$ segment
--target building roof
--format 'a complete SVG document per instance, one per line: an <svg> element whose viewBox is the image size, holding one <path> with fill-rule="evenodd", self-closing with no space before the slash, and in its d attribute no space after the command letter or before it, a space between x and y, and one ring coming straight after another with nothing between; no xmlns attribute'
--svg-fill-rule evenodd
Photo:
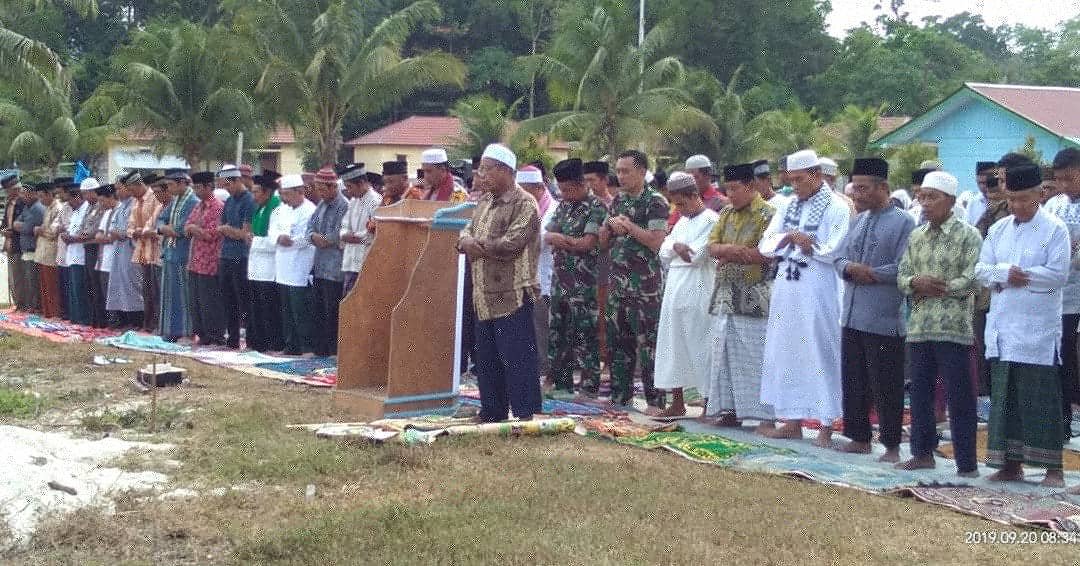
<svg viewBox="0 0 1080 566"><path fill-rule="evenodd" d="M131 128L121 131L115 138L131 142L142 142L147 143L155 141L160 135L160 131L142 128ZM296 139L292 127L287 125L280 124L267 133L267 145L286 145L296 143Z"/></svg>
<svg viewBox="0 0 1080 566"><path fill-rule="evenodd" d="M972 101L980 101L991 104L1012 114L1053 135L1064 139L1075 145L1080 145L1080 89L1075 88L1014 85L1000 85L980 83L965 83L961 88L909 122L886 134L873 142L876 147L909 143L921 133L951 114L959 110Z"/></svg>
<svg viewBox="0 0 1080 566"><path fill-rule="evenodd" d="M461 135L461 123L459 118L447 116L418 116L414 115L345 142L348 147L379 145L428 147L454 144ZM549 148L567 150L570 146L565 142L557 141L550 144ZM517 123L511 123L510 128L514 129Z"/></svg>

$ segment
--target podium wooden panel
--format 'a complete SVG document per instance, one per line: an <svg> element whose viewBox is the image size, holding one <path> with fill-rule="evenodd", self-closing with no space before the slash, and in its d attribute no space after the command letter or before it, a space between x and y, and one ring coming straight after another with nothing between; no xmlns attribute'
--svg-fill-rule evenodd
<svg viewBox="0 0 1080 566"><path fill-rule="evenodd" d="M375 211L376 237L355 286L340 306L337 382L333 394L334 404L361 421L412 414L445 412L453 407L457 395L453 388L456 305L458 281L457 221L438 222L442 229L432 229L432 220L448 203L406 200ZM473 209L459 207L438 214L451 219L468 219Z"/></svg>

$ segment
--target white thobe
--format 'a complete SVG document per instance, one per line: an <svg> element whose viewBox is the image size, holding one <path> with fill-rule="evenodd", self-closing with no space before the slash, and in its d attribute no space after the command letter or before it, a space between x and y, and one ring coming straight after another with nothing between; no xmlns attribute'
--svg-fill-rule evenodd
<svg viewBox="0 0 1080 566"><path fill-rule="evenodd" d="M711 344L712 320L709 309L715 279L716 263L708 254L707 249L709 236L718 219L717 212L707 208L693 218L683 215L675 224L659 250L659 258L667 270L660 315L655 356L655 387L662 389L694 387L706 395L711 380L712 352ZM674 252L675 243L686 244L693 252L690 263L685 261Z"/></svg>
<svg viewBox="0 0 1080 566"><path fill-rule="evenodd" d="M106 273L110 273L116 256L116 243L108 243L100 246L99 255L100 271ZM97 230L103 232L107 237L109 234L109 228L115 211L115 207L103 215Z"/></svg>
<svg viewBox="0 0 1080 566"><path fill-rule="evenodd" d="M986 358L1010 362L1052 366L1058 363L1061 339L1062 289L1068 280L1070 260L1070 241L1068 229L1063 221L1041 207L1030 221L1018 224L1011 214L992 225L983 244L975 272L976 278L985 286L991 289L991 303L985 329ZM1007 281L1012 266L1020 267L1030 278L1030 283L1023 287L1011 286Z"/></svg>
<svg viewBox="0 0 1080 566"><path fill-rule="evenodd" d="M78 234L81 230L81 226L90 208L90 202L84 201L82 205L70 215L66 229L67 235ZM85 251L83 243L71 243L66 245L64 265L70 266L81 265L85 265Z"/></svg>
<svg viewBox="0 0 1080 566"><path fill-rule="evenodd" d="M310 240L307 228L316 206L305 198L301 205L295 208L283 203L273 211L268 228L268 238L275 243L275 281L280 284L295 287L305 287L311 283L311 271L314 264L315 247ZM287 235L292 241L292 246L282 246L276 242L281 235Z"/></svg>
<svg viewBox="0 0 1080 566"><path fill-rule="evenodd" d="M1050 200L1044 208L1049 212L1063 221L1069 231L1070 239L1071 262L1068 282L1063 288L1062 296L1063 300L1063 315L1080 313L1080 252L1080 210L1080 198L1071 201L1066 195L1058 195L1066 197L1063 201L1056 197Z"/></svg>
<svg viewBox="0 0 1080 566"><path fill-rule="evenodd" d="M762 403L773 406L777 417L783 419L817 419L827 425L842 414L840 300L840 280L833 266L850 224L850 209L844 201L830 192L831 200L817 228L807 227L810 204L804 205L797 230L812 234L815 239L812 255L806 256L798 248L789 245L778 249L778 245L788 231L782 226L788 209L797 201L793 198L777 210L763 236L758 249L763 255L782 259L772 290L761 386ZM809 265L799 269L799 279L787 279L788 267L795 267L789 259Z"/></svg>
<svg viewBox="0 0 1080 566"><path fill-rule="evenodd" d="M969 202L965 212L965 216L963 217L968 224L975 226L988 209L988 201L984 195L980 192L978 192L977 196Z"/></svg>
<svg viewBox="0 0 1080 566"><path fill-rule="evenodd" d="M275 259L277 246L275 241L269 238L269 227L273 220L273 214L287 205L281 203L273 210L267 224L268 236L252 236L251 246L249 250L248 265L248 277L249 281L268 282L276 282L276 270Z"/></svg>
<svg viewBox="0 0 1080 566"><path fill-rule="evenodd" d="M367 227L372 215L381 203L381 197L374 191L369 189L363 196L350 199L346 213L343 218L339 236L343 237L350 233L355 234L363 238L370 234ZM343 243L342 272L359 273L371 247L371 243L362 244Z"/></svg>
<svg viewBox="0 0 1080 566"><path fill-rule="evenodd" d="M559 201L553 198L546 212L541 219L540 226L540 239L541 245L538 257L538 276L540 281L541 295L550 297L551 293L553 270L553 251L551 245L545 241L545 236L547 232L546 227L554 215L555 211L559 205Z"/></svg>

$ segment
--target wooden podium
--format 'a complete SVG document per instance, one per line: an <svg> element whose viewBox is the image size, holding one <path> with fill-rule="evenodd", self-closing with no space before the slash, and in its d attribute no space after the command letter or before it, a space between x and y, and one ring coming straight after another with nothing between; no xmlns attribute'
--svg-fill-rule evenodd
<svg viewBox="0 0 1080 566"><path fill-rule="evenodd" d="M450 207L444 202L405 200L375 211L376 236L356 284L340 305L337 383L333 392L333 405L364 421L453 411L457 396L454 379L457 306L459 279L457 239L471 217L474 205L470 203Z"/></svg>

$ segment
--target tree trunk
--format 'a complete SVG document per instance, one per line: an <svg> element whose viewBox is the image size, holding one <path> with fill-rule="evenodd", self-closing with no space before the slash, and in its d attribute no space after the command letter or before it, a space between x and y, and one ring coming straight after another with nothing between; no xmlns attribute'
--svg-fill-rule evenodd
<svg viewBox="0 0 1080 566"><path fill-rule="evenodd" d="M534 118L535 106L536 84L536 74L535 72L531 74L530 81L529 108L529 119ZM532 39L531 50L531 55L535 57L537 46L537 37L535 34Z"/></svg>

